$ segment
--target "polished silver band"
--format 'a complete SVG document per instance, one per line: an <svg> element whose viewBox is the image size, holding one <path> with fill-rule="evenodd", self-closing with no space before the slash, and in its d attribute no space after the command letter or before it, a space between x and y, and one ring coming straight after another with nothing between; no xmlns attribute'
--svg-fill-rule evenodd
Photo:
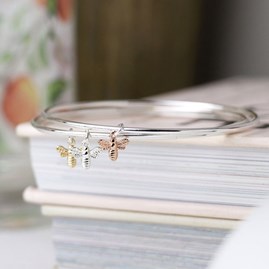
<svg viewBox="0 0 269 269"><path fill-rule="evenodd" d="M92 137L107 137L112 131L117 131L119 136L126 136L130 138L177 138L182 137L205 136L230 133L241 132L254 126L257 122L257 115L252 111L247 109L221 105L216 104L196 102L174 101L144 100L101 101L82 103L77 103L52 107L47 109L32 121L32 125L40 131L64 135L81 136L85 136L85 131L89 131ZM84 117L88 115L93 118L98 111L102 111L104 118L107 110L107 117L113 112L120 118L121 116L136 115L142 116L162 117L171 116L177 118L185 117L195 119L217 120L225 122L221 126L206 128L158 128L158 126L151 128L113 125L99 124L94 124L81 120L81 114ZM120 123L125 121L118 121Z"/></svg>

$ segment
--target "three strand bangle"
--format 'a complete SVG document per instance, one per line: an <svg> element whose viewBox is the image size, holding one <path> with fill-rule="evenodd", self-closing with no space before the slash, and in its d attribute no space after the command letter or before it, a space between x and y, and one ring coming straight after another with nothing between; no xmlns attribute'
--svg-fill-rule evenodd
<svg viewBox="0 0 269 269"><path fill-rule="evenodd" d="M131 140L142 139L165 139L170 140L185 137L189 137L208 136L222 134L227 134L244 131L256 125L257 121L257 115L252 111L247 109L209 103L178 101L170 101L148 100L144 99L142 100L102 101L95 102L77 103L57 106L49 108L44 111L32 121L32 125L39 130L44 132L68 136L68 147L60 146L57 149L61 156L68 158L68 164L71 168L76 166L76 159L81 158L83 168L90 168L90 158L96 158L101 151L108 150L110 159L114 161L118 159L118 150L123 150ZM98 146L94 148L90 148L90 138L95 138L99 139ZM193 127L189 122L196 122L194 121L207 122L206 126ZM76 137L84 137L80 147L76 146ZM182 118L186 121L189 124L182 124ZM209 125L207 123L215 123L216 126Z"/></svg>

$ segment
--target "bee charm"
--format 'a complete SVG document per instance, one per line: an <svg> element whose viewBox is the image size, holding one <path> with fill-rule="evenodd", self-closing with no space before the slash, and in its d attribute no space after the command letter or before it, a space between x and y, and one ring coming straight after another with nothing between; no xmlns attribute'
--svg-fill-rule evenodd
<svg viewBox="0 0 269 269"><path fill-rule="evenodd" d="M69 137L68 140L68 149L62 146L57 146L56 150L59 152L61 157L66 157L67 159L67 163L69 167L74 168L76 166L77 162L74 152L75 152L76 146L75 148L76 143L75 139L73 137Z"/></svg>
<svg viewBox="0 0 269 269"><path fill-rule="evenodd" d="M89 144L88 134L86 138L86 139L83 140L82 143L81 153L80 154L82 167L85 169L86 169L90 168L91 162L91 158L96 158L99 154L101 151L102 150L98 147L94 148L95 149L90 150L89 146L90 142Z"/></svg>
<svg viewBox="0 0 269 269"><path fill-rule="evenodd" d="M117 133L118 132L114 131L110 134L110 139L109 141L102 139L98 142L102 150L108 150L109 156L109 157L112 161L116 161L118 157L118 150L124 150L129 142L128 138L124 138L120 140L117 140Z"/></svg>
<svg viewBox="0 0 269 269"><path fill-rule="evenodd" d="M81 164L84 169L86 169L90 168L91 162L91 158L96 158L102 150L98 147L97 147L91 150L89 147L90 144L89 139L89 135L87 132L87 136L82 142L82 147L80 148L76 147L76 142L74 138L73 137L69 137L68 142L68 149L62 146L58 146L56 149L60 154L61 157L67 157L67 163L69 167L73 168L76 166L78 157L79 158L81 158Z"/></svg>

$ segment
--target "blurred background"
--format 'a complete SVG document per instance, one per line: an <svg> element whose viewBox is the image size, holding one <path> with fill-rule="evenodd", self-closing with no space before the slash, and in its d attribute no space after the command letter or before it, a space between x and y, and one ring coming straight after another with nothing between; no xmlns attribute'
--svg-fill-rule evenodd
<svg viewBox="0 0 269 269"><path fill-rule="evenodd" d="M87 100L138 98L192 86L220 79L237 76L256 77L267 77L269 73L269 25L268 16L269 2L265 0L252 1L248 0L227 1L177 0L21 0L2 0L0 4L0 137L0 227L6 227L23 225L27 216L31 215L33 209L24 205L21 198L22 189L33 182L27 148L27 144L16 136L15 129L18 124L30 120L45 107L59 103ZM28 218L29 224L33 220Z"/></svg>
<svg viewBox="0 0 269 269"><path fill-rule="evenodd" d="M131 98L137 98L191 86L219 79L236 76L267 76L269 72L269 26L267 12L269 5L268 1L262 0L255 2L248 0L227 1L175 0L60 0L2 0L0 12L0 32L2 39L0 50L1 113L13 126L32 117L42 108L57 102L67 102L73 100L89 100ZM21 104L28 108L23 114L16 111Z"/></svg>
<svg viewBox="0 0 269 269"><path fill-rule="evenodd" d="M77 86L79 99L130 98L136 98L233 76L269 76L269 25L268 14L269 2L265 0L252 1L248 0L227 1L173 0L110 0L82 0L78 3L77 22Z"/></svg>

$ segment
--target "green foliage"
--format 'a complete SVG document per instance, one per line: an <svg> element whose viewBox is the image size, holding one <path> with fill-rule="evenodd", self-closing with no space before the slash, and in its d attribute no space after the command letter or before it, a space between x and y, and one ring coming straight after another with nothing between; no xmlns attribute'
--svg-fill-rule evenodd
<svg viewBox="0 0 269 269"><path fill-rule="evenodd" d="M58 78L49 83L48 88L48 102L50 105L54 103L66 89L67 85L67 84L66 80L62 79L63 78Z"/></svg>
<svg viewBox="0 0 269 269"><path fill-rule="evenodd" d="M3 52L5 53L0 54L0 63L5 63L3 64L7 63L12 62L10 61L14 58L12 54L13 53L7 52Z"/></svg>
<svg viewBox="0 0 269 269"><path fill-rule="evenodd" d="M1 134L0 132L0 154L3 153L7 152L7 146L2 135Z"/></svg>
<svg viewBox="0 0 269 269"><path fill-rule="evenodd" d="M39 58L41 62L42 66L48 66L48 56L47 52L46 43L47 39L46 38L42 38L39 43L39 51L38 49L39 54Z"/></svg>
<svg viewBox="0 0 269 269"><path fill-rule="evenodd" d="M48 0L47 3L47 9L49 14L51 15L55 15L57 12L57 0Z"/></svg>

